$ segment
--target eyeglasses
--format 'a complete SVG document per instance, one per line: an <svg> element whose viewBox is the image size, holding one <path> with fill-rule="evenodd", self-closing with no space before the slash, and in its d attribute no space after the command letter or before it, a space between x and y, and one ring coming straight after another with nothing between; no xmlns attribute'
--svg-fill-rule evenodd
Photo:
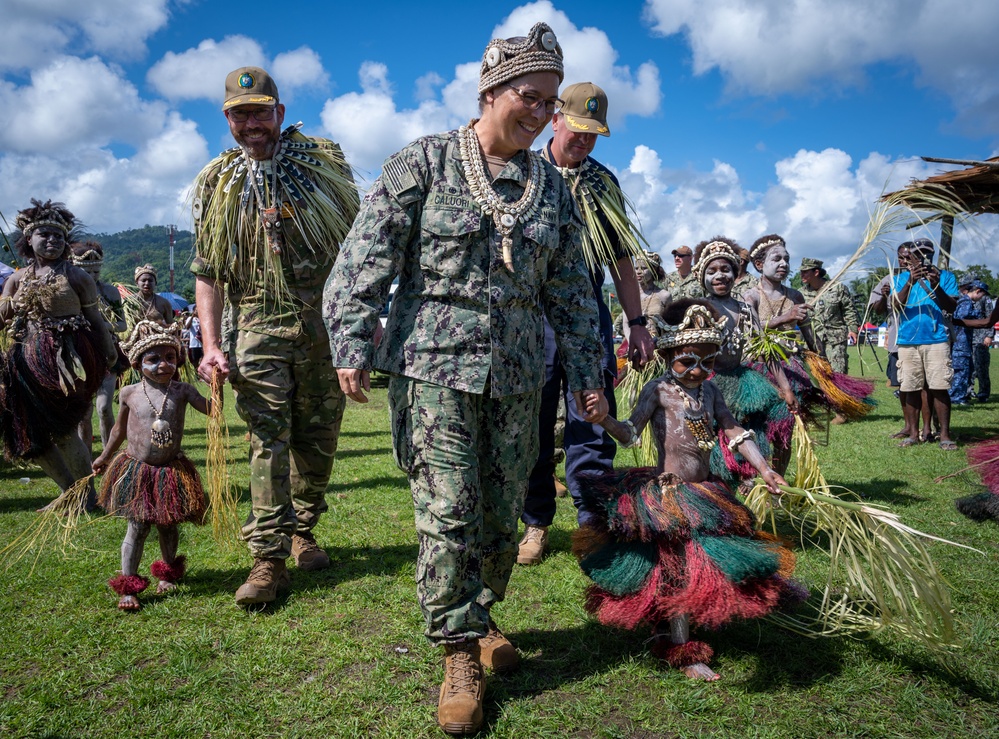
<svg viewBox="0 0 999 739"><path fill-rule="evenodd" d="M231 109L226 113L230 119L236 122L246 122L249 117L253 117L257 122L269 121L273 119L275 111L275 107L269 107L250 110L245 110Z"/></svg>
<svg viewBox="0 0 999 739"><path fill-rule="evenodd" d="M523 106L532 111L536 111L540 109L543 104L546 114L553 115L556 109L564 105L564 101L557 97L549 98L544 98L531 91L525 92L509 84L503 85L513 91L520 99Z"/></svg>

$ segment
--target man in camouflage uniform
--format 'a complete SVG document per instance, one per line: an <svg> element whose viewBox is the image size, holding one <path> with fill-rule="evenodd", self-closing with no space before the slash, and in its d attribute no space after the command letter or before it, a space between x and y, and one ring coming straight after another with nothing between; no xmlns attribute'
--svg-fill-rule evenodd
<svg viewBox="0 0 999 739"><path fill-rule="evenodd" d="M741 247L738 251L740 262L739 272L732 287L731 293L734 298L741 300L744 293L755 288L758 282L757 278L748 272L748 267L750 263L749 251Z"/></svg>
<svg viewBox="0 0 999 739"><path fill-rule="evenodd" d="M249 428L251 512L241 531L255 560L248 579L236 592L236 603L246 605L274 601L279 588L290 584L285 560L291 554L302 571L329 567L329 556L317 544L312 530L327 507L325 497L346 400L336 381L326 331L319 308L323 288L339 244L358 207L358 198L348 169L335 143L303 137L294 126L281 133L284 112L275 83L263 69L245 66L228 74L223 109L238 145L205 166L195 183L196 251L191 270L196 276L196 296L204 350L198 373L208 383L215 371L232 382L238 411ZM234 339L221 336L224 297ZM241 224L233 233L225 229L235 221ZM285 158L287 151L296 155L294 163ZM221 348L224 337L230 351Z"/></svg>
<svg viewBox="0 0 999 739"><path fill-rule="evenodd" d="M857 332L860 320L850 292L842 283L834 284L817 296L829 279L828 273L823 269L823 261L805 257L801 262L800 271L803 285L801 291L806 300L814 309L811 314L812 327L818 343L835 371L844 374L848 372L848 342L857 343Z"/></svg>
<svg viewBox="0 0 999 739"><path fill-rule="evenodd" d="M631 258L644 256L632 228L616 229L604 211L605 206L625 213L625 199L615 175L590 156L599 135L610 136L607 120L608 101L603 89L589 82L571 84L560 93L564 103L552 122L554 136L540 154L560 170L581 208L590 208L600 234L584 233L583 242L591 279L593 294L598 306L603 347L604 392L612 415L616 415L614 388L617 371L611 316L601 294L606 262L610 272L628 329L629 353L640 366L653 358L655 348L647 327L649 320L643 312L643 299ZM556 510L555 463L555 429L560 399L567 390L564 370L551 327L545 323L546 382L542 390L539 429L540 453L531 475L522 518L526 529L518 547L517 563L527 566L541 563ZM566 418L563 442L566 458L566 484L578 513L578 521L582 526L592 514L584 509L579 486L580 475L612 471L617 444L601 426L585 421L566 396Z"/></svg>
<svg viewBox="0 0 999 739"><path fill-rule="evenodd" d="M544 378L544 314L557 329L556 337L577 403L584 395L596 404L586 420L595 421L605 416L596 302L582 264L579 213L559 173L528 148L554 114L562 71L562 53L550 28L539 22L526 37L491 41L484 54L479 82L481 118L458 130L421 138L387 160L365 200L327 284L323 307L341 387L354 400L365 402L372 368L390 373L389 397L396 462L410 479L418 535L417 592L430 641L445 648L445 678L438 705L438 724L449 733L474 733L482 723L483 667L499 670L515 667L519 657L490 616L491 606L503 599L517 553L516 526L537 449L539 397ZM382 339L375 349L374 336L394 278L399 277Z"/></svg>
<svg viewBox="0 0 999 739"><path fill-rule="evenodd" d="M704 296L703 289L692 270L693 254L691 247L684 245L671 251L677 271L667 274L663 287L669 292L670 302L686 297L695 298Z"/></svg>

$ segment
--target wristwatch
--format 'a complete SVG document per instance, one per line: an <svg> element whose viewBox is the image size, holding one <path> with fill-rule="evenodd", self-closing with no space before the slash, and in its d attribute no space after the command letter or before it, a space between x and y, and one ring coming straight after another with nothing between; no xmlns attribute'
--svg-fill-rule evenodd
<svg viewBox="0 0 999 739"><path fill-rule="evenodd" d="M648 323L648 319L646 315L641 315L633 319L629 320L627 325L630 327L640 326L645 327Z"/></svg>

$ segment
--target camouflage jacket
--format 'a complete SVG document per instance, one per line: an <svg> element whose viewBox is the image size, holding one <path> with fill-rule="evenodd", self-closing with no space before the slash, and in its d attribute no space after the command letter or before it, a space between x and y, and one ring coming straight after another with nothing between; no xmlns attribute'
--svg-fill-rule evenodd
<svg viewBox="0 0 999 739"><path fill-rule="evenodd" d="M683 298L699 298L704 296L703 289L698 280L695 272L691 271L686 278L681 278L678 272L672 272L667 274L666 278L663 282L663 286L670 294L671 302Z"/></svg>
<svg viewBox="0 0 999 739"><path fill-rule="evenodd" d="M485 216L473 198L463 172L457 131L420 138L385 162L382 173L368 192L326 285L323 304L335 366L387 371L467 392L499 397L537 390L544 383L543 313L554 328L571 390L603 387L597 308L589 276L585 272L580 245L581 218L563 179L551 165L542 162L544 196L534 217L513 230L513 273L502 262L501 239L490 216ZM521 196L529 174L528 152L521 152L508 162L492 184L508 202ZM382 339L376 350L372 338L394 278L399 277Z"/></svg>
<svg viewBox="0 0 999 739"><path fill-rule="evenodd" d="M741 300L742 295L746 292L753 289L758 284L758 279L749 273L737 278L733 284L731 293L733 297Z"/></svg>
<svg viewBox="0 0 999 739"><path fill-rule="evenodd" d="M827 344L842 344L847 342L847 334L858 330L860 320L850 292L842 283L835 283L823 292L816 302L816 297L819 291L809 289L807 285L802 286L801 291L807 303L813 305L814 309L810 315L811 325L818 339Z"/></svg>

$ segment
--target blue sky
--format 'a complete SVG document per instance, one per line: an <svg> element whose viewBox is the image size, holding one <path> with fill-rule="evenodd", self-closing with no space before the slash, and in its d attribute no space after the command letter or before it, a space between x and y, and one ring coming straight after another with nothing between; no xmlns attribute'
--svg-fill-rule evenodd
<svg viewBox="0 0 999 739"><path fill-rule="evenodd" d="M188 227L185 187L207 159L232 144L219 109L225 72L243 64L260 64L275 74L290 121L303 120L307 132L339 140L362 175L374 178L383 159L415 137L464 123L475 112L475 79L483 47L494 36L522 35L538 19L552 24L566 53L567 83L589 79L608 90L613 136L599 141L594 155L614 170L636 206L645 236L660 253L722 233L746 245L762 234L778 231L787 239L795 266L800 256L818 256L834 267L855 249L877 194L942 169L919 161L919 155L980 159L996 154L999 126L999 47L992 36L999 25L999 3L977 0L648 0L459 4L437 6L409 2L280 4L199 0L1 0L9 42L0 51L0 207L8 220L33 197L62 199L96 232L170 222ZM999 270L999 257L991 246L999 232L993 218L977 218L956 236L956 266L985 262Z"/></svg>

